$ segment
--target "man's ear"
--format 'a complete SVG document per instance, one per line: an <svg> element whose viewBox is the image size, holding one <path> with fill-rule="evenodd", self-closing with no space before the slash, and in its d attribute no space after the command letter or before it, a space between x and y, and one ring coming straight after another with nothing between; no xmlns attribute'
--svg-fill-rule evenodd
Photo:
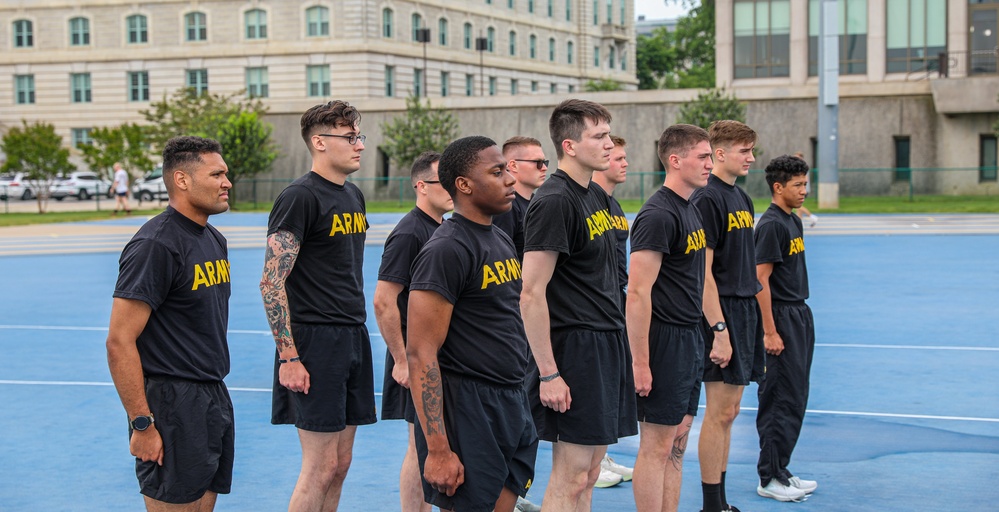
<svg viewBox="0 0 999 512"><path fill-rule="evenodd" d="M470 195L472 192L472 186L471 181L465 176L458 176L455 181L456 190L461 194Z"/></svg>

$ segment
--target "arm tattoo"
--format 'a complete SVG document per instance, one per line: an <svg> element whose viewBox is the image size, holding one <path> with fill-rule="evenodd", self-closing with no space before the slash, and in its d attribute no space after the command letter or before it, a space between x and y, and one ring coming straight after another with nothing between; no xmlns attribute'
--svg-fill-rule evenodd
<svg viewBox="0 0 999 512"><path fill-rule="evenodd" d="M422 378L422 387L423 409L426 421L425 429L426 436L440 434L444 433L443 426L442 404L443 406L441 375L437 363L432 363L426 367L425 375Z"/></svg>
<svg viewBox="0 0 999 512"><path fill-rule="evenodd" d="M285 283L293 268L301 246L300 241L291 233L287 231L278 231L268 237L263 274L260 285L266 315L279 352L294 346L290 325L288 300Z"/></svg>

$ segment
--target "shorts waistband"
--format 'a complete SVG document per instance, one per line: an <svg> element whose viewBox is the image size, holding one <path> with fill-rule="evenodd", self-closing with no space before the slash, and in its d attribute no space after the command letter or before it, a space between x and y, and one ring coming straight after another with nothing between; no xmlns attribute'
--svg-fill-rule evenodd
<svg viewBox="0 0 999 512"><path fill-rule="evenodd" d="M147 381L160 382L182 382L200 385L215 385L224 384L224 381L220 380L200 380L177 377L173 376L155 375L148 375L143 378Z"/></svg>
<svg viewBox="0 0 999 512"><path fill-rule="evenodd" d="M805 300L791 301L772 300L772 306L798 306L805 305Z"/></svg>
<svg viewBox="0 0 999 512"><path fill-rule="evenodd" d="M662 321L652 317L651 322L652 325L670 327L684 329L699 329L700 325L700 322L691 323L687 324L682 324Z"/></svg>
<svg viewBox="0 0 999 512"><path fill-rule="evenodd" d="M464 381L471 382L476 384L504 390L523 390L524 388L523 384L509 385L500 384L480 378L455 373L444 370L441 370L442 377L454 381Z"/></svg>

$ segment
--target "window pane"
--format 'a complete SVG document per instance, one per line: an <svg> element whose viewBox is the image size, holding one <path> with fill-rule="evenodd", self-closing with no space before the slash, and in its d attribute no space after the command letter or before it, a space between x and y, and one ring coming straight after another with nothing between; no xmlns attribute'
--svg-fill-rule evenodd
<svg viewBox="0 0 999 512"><path fill-rule="evenodd" d="M927 0L927 31L926 42L928 47L946 47L946 5L945 0Z"/></svg>
<svg viewBox="0 0 999 512"><path fill-rule="evenodd" d="M737 2L734 7L734 32L736 37L741 36L752 35L754 31L753 12L753 3L747 2Z"/></svg>
<svg viewBox="0 0 999 512"><path fill-rule="evenodd" d="M909 27L910 33L910 37L909 46L913 48L920 48L924 46L926 42L926 12L924 0L918 0L910 3L911 8L910 15L910 23Z"/></svg>
<svg viewBox="0 0 999 512"><path fill-rule="evenodd" d="M768 32L770 27L770 4L764 1L762 1L755 4L755 33L759 34Z"/></svg>
<svg viewBox="0 0 999 512"><path fill-rule="evenodd" d="M771 4L771 12L770 21L772 34L785 35L790 33L790 3L786 0L774 0Z"/></svg>
<svg viewBox="0 0 999 512"><path fill-rule="evenodd" d="M997 138L993 135L982 135L980 147L980 167L981 165L979 181L997 181L997 159Z"/></svg>
<svg viewBox="0 0 999 512"><path fill-rule="evenodd" d="M909 0L888 0L887 13L887 48L891 49L896 48L908 48L909 44Z"/></svg>
<svg viewBox="0 0 999 512"><path fill-rule="evenodd" d="M818 36L820 29L819 23L820 15L820 0L809 0L808 8L809 18L809 36Z"/></svg>
<svg viewBox="0 0 999 512"><path fill-rule="evenodd" d="M866 34L868 30L867 27L867 0L846 0L847 6L847 11L846 34Z"/></svg>

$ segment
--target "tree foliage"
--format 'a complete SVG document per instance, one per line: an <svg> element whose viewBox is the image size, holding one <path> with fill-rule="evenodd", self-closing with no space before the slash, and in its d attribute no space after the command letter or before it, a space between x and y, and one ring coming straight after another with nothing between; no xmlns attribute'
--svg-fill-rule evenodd
<svg viewBox="0 0 999 512"><path fill-rule="evenodd" d="M229 169L228 177L233 184L233 192L237 191L236 185L241 178L254 176L270 170L272 163L280 155L276 145L270 138L273 128L270 124L261 121L256 112L243 111L237 114L230 115L219 127L215 138L222 144L222 156Z"/></svg>
<svg viewBox="0 0 999 512"><path fill-rule="evenodd" d="M259 117L266 113L267 109L260 99L248 99L242 91L228 95L208 93L199 94L192 88L182 88L173 93L170 97L164 96L162 100L151 104L150 109L139 111L148 123L147 136L155 152L159 153L169 139L178 136L191 135L217 139L222 125L228 122L229 118L242 112L254 112Z"/></svg>
<svg viewBox="0 0 999 512"><path fill-rule="evenodd" d="M691 8L687 15L679 18L674 32L667 31L665 27L656 28L651 36L642 35L638 37L636 50L637 72L640 89L687 88L709 88L715 86L715 0L702 0L698 2L691 0L671 0L683 3Z"/></svg>
<svg viewBox="0 0 999 512"><path fill-rule="evenodd" d="M746 118L746 107L733 96L726 95L724 89L710 89L699 93L696 99L683 105L680 109L677 120L678 123L690 124L707 129L711 123L717 120L733 120L745 122Z"/></svg>
<svg viewBox="0 0 999 512"><path fill-rule="evenodd" d="M622 86L620 82L612 79L602 79L598 80L590 80L585 83L584 89L587 92L618 91L622 90Z"/></svg>
<svg viewBox="0 0 999 512"><path fill-rule="evenodd" d="M153 165L148 153L148 147L145 128L135 124L126 123L117 127L101 127L91 130L90 135L93 143L79 146L84 161L91 170L107 180L113 180L113 164L119 161L125 169L131 172L149 170Z"/></svg>
<svg viewBox="0 0 999 512"><path fill-rule="evenodd" d="M39 122L29 125L26 120L22 120L22 127L13 127L3 136L0 147L6 154L7 161L0 168L0 172L23 173L25 179L33 190L38 202L39 213L44 214L51 186L57 176L72 172L77 169L69 160L69 150L62 146L62 138L57 134L53 125Z"/></svg>
<svg viewBox="0 0 999 512"><path fill-rule="evenodd" d="M441 108L433 108L428 99L425 105L418 97L411 95L406 100L407 109L404 116L396 117L389 122L380 125L384 138L382 149L397 167L408 167L422 152L430 150L442 152L446 145L459 135L459 124L450 112Z"/></svg>

